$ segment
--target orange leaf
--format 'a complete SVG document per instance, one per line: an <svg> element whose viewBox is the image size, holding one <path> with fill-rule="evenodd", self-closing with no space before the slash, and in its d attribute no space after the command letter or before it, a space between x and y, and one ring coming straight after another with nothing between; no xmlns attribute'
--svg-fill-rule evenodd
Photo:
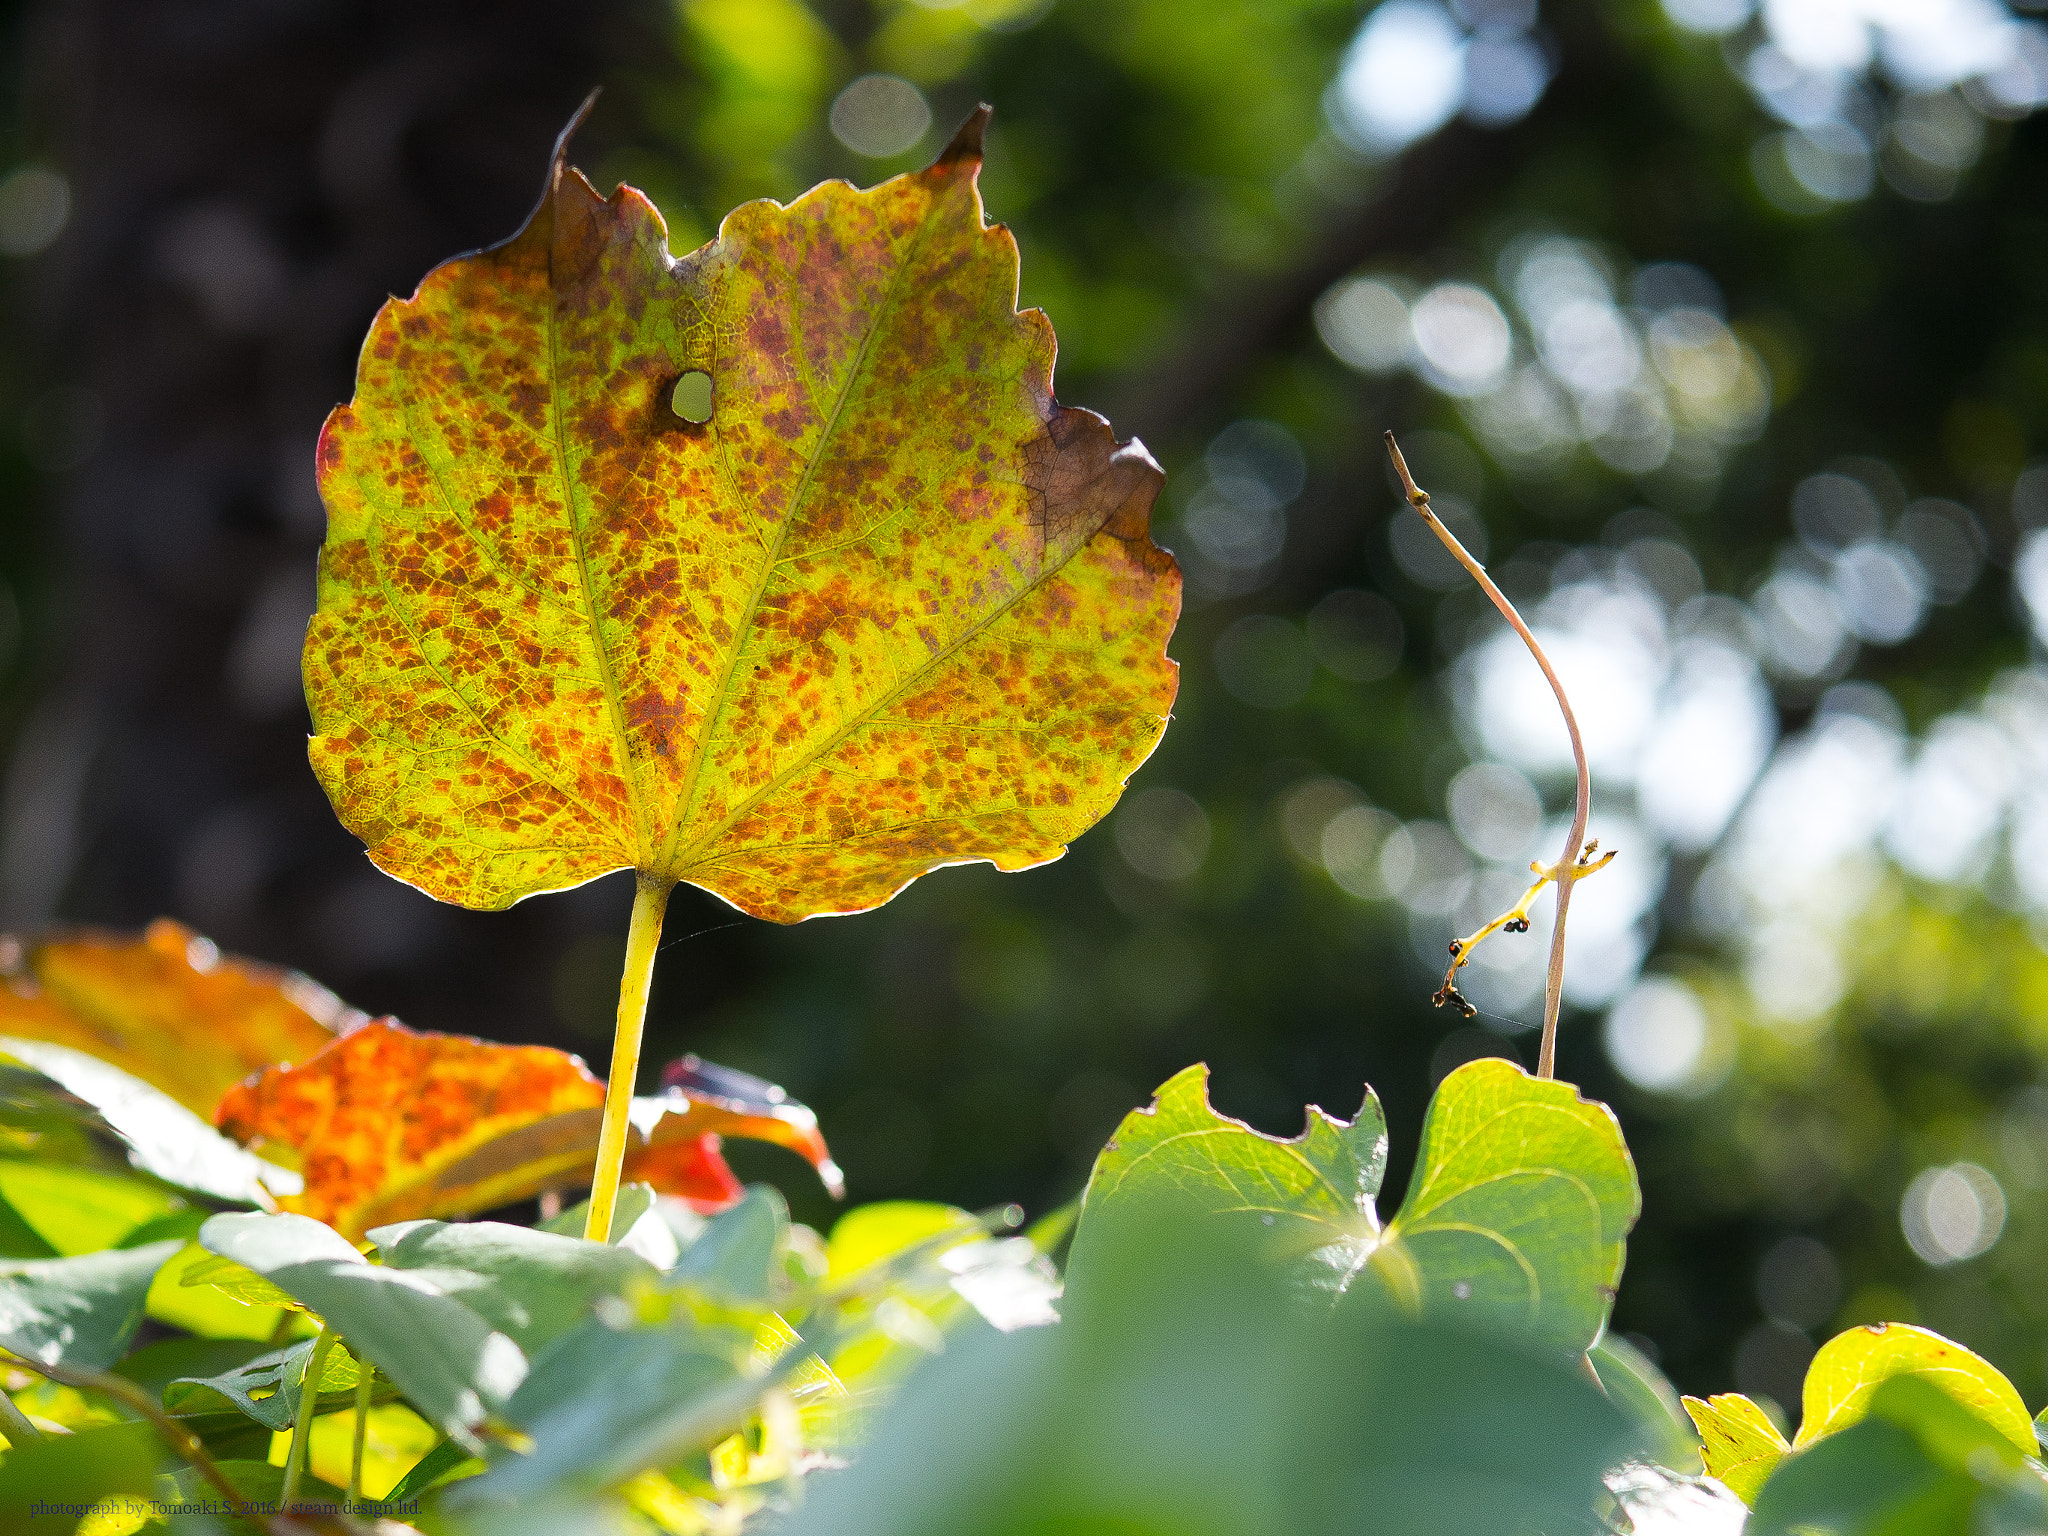
<svg viewBox="0 0 2048 1536"><path fill-rule="evenodd" d="M202 1117L211 1117L222 1094L254 1069L310 1057L364 1017L301 975L220 954L212 943L172 920L159 919L141 937L87 931L25 945L14 939L0 940L0 1036L54 1043L84 1052L153 1085Z"/></svg>
<svg viewBox="0 0 2048 1536"><path fill-rule="evenodd" d="M215 1120L230 1136L296 1162L306 1181L305 1192L282 1202L290 1209L328 1222L351 1238L391 1221L470 1214L589 1180L595 1157L605 1089L577 1057L549 1047L504 1045L461 1036L416 1032L387 1018L364 1025L298 1066L267 1068L227 1093ZM720 1132L773 1141L807 1155L830 1184L838 1178L809 1110L784 1098L760 1103L682 1088L671 1098L638 1100L626 1174L710 1210L731 1203L741 1191L718 1150Z"/></svg>
<svg viewBox="0 0 2048 1536"><path fill-rule="evenodd" d="M781 1087L747 1073L709 1063L691 1053L668 1065L662 1077L666 1113L648 1133L648 1152L627 1159L626 1177L660 1185L647 1171L669 1148L692 1137L731 1135L772 1142L805 1157L835 1199L844 1195L843 1178L817 1126L815 1112L788 1097Z"/></svg>
<svg viewBox="0 0 2048 1536"><path fill-rule="evenodd" d="M686 1139L672 1139L646 1148L628 1157L623 1180L650 1184L661 1192L682 1198L702 1214L711 1214L739 1202L745 1190L721 1154L721 1138L714 1133Z"/></svg>

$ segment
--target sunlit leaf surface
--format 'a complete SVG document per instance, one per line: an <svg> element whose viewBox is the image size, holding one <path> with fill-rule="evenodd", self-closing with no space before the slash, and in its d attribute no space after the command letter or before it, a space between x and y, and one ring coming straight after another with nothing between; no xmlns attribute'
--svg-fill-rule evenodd
<svg viewBox="0 0 2048 1536"><path fill-rule="evenodd" d="M1441 1082L1425 1116L1417 1167L1381 1252L1394 1272L1417 1285L1425 1311L1451 1315L1474 1313L1526 1329L1576 1352L1590 1348L1603 1327L1624 1267L1626 1237L1641 1209L1635 1171L1612 1110L1582 1098L1570 1084L1534 1077L1510 1062L1489 1058L1465 1063Z"/></svg>
<svg viewBox="0 0 2048 1536"><path fill-rule="evenodd" d="M19 1356L46 1364L103 1369L120 1359L142 1319L145 1299L158 1269L183 1245L171 1241L64 1258L0 1263L0 1344Z"/></svg>
<svg viewBox="0 0 2048 1536"><path fill-rule="evenodd" d="M1793 1444L1801 1448L1824 1436L1841 1431L1865 1416L1877 1387L1890 1378L1908 1374L1923 1378L1993 1426L2006 1440L2029 1456L2038 1452L2032 1421L2017 1391L2000 1371L1965 1347L1930 1331L1904 1323L1884 1323L1848 1329L1825 1344L1809 1364L1802 1395L1802 1421Z"/></svg>
<svg viewBox="0 0 2048 1536"><path fill-rule="evenodd" d="M1307 1250L1332 1245L1343 1254L1361 1257L1377 1242L1379 1226L1374 1204L1385 1170L1388 1140L1378 1099L1368 1089L1357 1116L1347 1123L1311 1106L1303 1133L1289 1141L1266 1136L1210 1107L1207 1066L1198 1064L1182 1070L1160 1088L1152 1104L1127 1115L1097 1161L1086 1191L1083 1217L1076 1236L1076 1266L1086 1267L1090 1234L1126 1204L1168 1199L1179 1205L1249 1218L1275 1229L1278 1240Z"/></svg>
<svg viewBox="0 0 2048 1536"><path fill-rule="evenodd" d="M1802 1536L1823 1531L1855 1536L1959 1536L2048 1529L2048 1484L2040 1465L2011 1440L2010 1429L1991 1422L1977 1405L1967 1405L1942 1385L1942 1372L1902 1371L1884 1378L1865 1394L1855 1421L1820 1434L1785 1458L1761 1487L1746 1532L1751 1536Z"/></svg>
<svg viewBox="0 0 2048 1536"><path fill-rule="evenodd" d="M129 1166L166 1183L229 1203L264 1204L271 1195L294 1192L301 1186L297 1174L258 1159L225 1139L213 1126L167 1094L106 1062L64 1045L0 1036L0 1125L17 1134L0 1139L4 1155L113 1168Z"/></svg>
<svg viewBox="0 0 2048 1536"><path fill-rule="evenodd" d="M361 356L355 400L329 418L318 455L329 526L306 658L313 764L341 816L384 869L444 899L489 908L626 867L704 886L749 912L782 921L873 907L934 866L978 859L1016 870L1050 860L1107 810L1162 733L1176 684L1164 647L1179 607L1178 571L1147 533L1161 474L1143 448L1052 398L1053 332L1039 311L1016 312L1018 249L1006 229L984 225L978 191L980 113L932 167L866 191L828 182L788 206L751 202L727 216L716 242L675 261L655 209L630 187L603 199L557 155L539 208L510 242L445 264L378 315Z"/></svg>
<svg viewBox="0 0 2048 1536"><path fill-rule="evenodd" d="M164 918L140 936L84 932L32 942L1 940L0 1036L64 1045L112 1065L160 1090L202 1118L210 1118L223 1092L247 1074L273 1063L303 1060L362 1017L303 976L220 954L213 943Z"/></svg>
<svg viewBox="0 0 2048 1536"><path fill-rule="evenodd" d="M437 1287L454 1296L531 1354L584 1319L596 1298L655 1283L656 1270L642 1258L619 1248L496 1222L449 1223L420 1220L375 1231L383 1263L394 1268L428 1273Z"/></svg>
<svg viewBox="0 0 2048 1536"><path fill-rule="evenodd" d="M1620 1278L1626 1235L1640 1207L1634 1171L1611 1111L1579 1097L1569 1085L1535 1078L1511 1064L1493 1059L1467 1063L1440 1083L1424 1123L1417 1168L1399 1213L1381 1231L1373 1204L1386 1161L1384 1121L1370 1091L1357 1118L1347 1124L1311 1108L1303 1135L1283 1142L1218 1113L1208 1103L1205 1067L1189 1067L1162 1087L1154 1103L1127 1116L1096 1163L1074 1241L1074 1271L1086 1272L1099 1231L1121 1211L1168 1200L1177 1209L1257 1218L1278 1243L1314 1252L1338 1289L1348 1288L1367 1263L1400 1295L1427 1314L1497 1322L1582 1353L1598 1337Z"/></svg>
<svg viewBox="0 0 2048 1536"><path fill-rule="evenodd" d="M1742 1394L1723 1394L1705 1400L1689 1397L1682 1401L1700 1436L1706 1472L1723 1482L1746 1503L1753 1505L1760 1487L1791 1448L1761 1407Z"/></svg>
<svg viewBox="0 0 2048 1536"><path fill-rule="evenodd" d="M203 1412L225 1403L274 1431L288 1429L299 1411L315 1341L309 1338L280 1349L268 1351L207 1376L185 1375L174 1378L164 1389L164 1402L170 1410L183 1413ZM342 1343L328 1350L319 1385L321 1397L353 1390L359 1379L360 1366Z"/></svg>
<svg viewBox="0 0 2048 1536"><path fill-rule="evenodd" d="M270 1068L234 1088L221 1102L218 1122L232 1137L299 1163L306 1189L282 1203L359 1238L371 1227L416 1218L453 1216L491 1209L548 1189L587 1183L595 1155L604 1088L576 1056L546 1047L502 1045L459 1036L414 1032L391 1020L377 1020L335 1040L319 1055L296 1066ZM810 1111L755 1079L725 1075L754 1085L752 1099L679 1086L636 1102L626 1176L713 1209L731 1203L742 1191L717 1151L721 1134L775 1141L806 1156L831 1186L838 1178Z"/></svg>
<svg viewBox="0 0 2048 1536"><path fill-rule="evenodd" d="M316 1314L348 1341L357 1358L368 1360L389 1377L421 1414L462 1438L491 1411L502 1405L526 1374L527 1358L515 1343L426 1275L371 1264L335 1230L302 1216L231 1213L210 1218L199 1234L203 1246L267 1278Z"/></svg>

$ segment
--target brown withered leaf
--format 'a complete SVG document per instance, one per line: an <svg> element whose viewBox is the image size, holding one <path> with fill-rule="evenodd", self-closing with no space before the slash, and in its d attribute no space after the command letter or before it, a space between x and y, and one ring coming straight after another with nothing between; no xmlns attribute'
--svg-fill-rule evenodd
<svg viewBox="0 0 2048 1536"><path fill-rule="evenodd" d="M221 1101L216 1121L229 1135L301 1170L307 1187L282 1203L359 1238L372 1227L413 1218L450 1217L494 1208L547 1190L588 1182L595 1157L605 1089L577 1057L548 1047L503 1045L461 1036L416 1032L386 1018L360 1027L302 1064L265 1069L230 1091ZM804 1154L830 1186L838 1179L811 1112L755 1079L764 1092L750 1096L678 1084L658 1098L637 1100L625 1176L716 1210L740 1192L718 1149L723 1134L771 1141Z"/></svg>
<svg viewBox="0 0 2048 1536"><path fill-rule="evenodd" d="M221 954L211 942L170 919L159 919L140 936L86 930L29 941L0 938L0 1036L65 1045L113 1065L162 1091L203 1118L210 1118L223 1093L252 1071L276 1063L305 1060L364 1018L313 982L296 973Z"/></svg>

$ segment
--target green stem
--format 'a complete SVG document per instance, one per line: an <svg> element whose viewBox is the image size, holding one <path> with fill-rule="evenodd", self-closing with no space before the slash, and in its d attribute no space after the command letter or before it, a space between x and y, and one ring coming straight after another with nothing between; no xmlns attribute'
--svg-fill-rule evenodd
<svg viewBox="0 0 2048 1536"><path fill-rule="evenodd" d="M666 903L674 882L641 875L636 893L621 984L614 1043L585 1233L586 1240L609 1242L626 1147L630 1107L637 1073L651 976L658 947Z"/></svg>
<svg viewBox="0 0 2048 1536"><path fill-rule="evenodd" d="M300 1402L293 1429L279 1500L281 1512L296 1499L304 1475L309 1454L312 1423L317 1414L321 1383L327 1357L338 1337L330 1327L324 1327L314 1344L302 1384Z"/></svg>
<svg viewBox="0 0 2048 1536"><path fill-rule="evenodd" d="M42 1433L12 1399L4 1389L0 1389L0 1426L9 1442L16 1446L31 1444L44 1438Z"/></svg>
<svg viewBox="0 0 2048 1536"><path fill-rule="evenodd" d="M358 1359L359 1377L356 1390L354 1432L348 1496L352 1502L362 1498L362 1478L367 1438L367 1423L376 1368L364 1359Z"/></svg>

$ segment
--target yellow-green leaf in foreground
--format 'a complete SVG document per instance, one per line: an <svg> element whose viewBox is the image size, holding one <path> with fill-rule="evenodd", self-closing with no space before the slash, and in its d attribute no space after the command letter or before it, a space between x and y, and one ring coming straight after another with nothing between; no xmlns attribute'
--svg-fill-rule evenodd
<svg viewBox="0 0 2048 1536"><path fill-rule="evenodd" d="M318 465L330 521L305 657L314 767L340 814L383 869L444 899L484 909L630 867L658 886L686 880L778 922L873 907L934 866L981 859L1015 870L1050 860L1105 812L1161 735L1176 688L1165 645L1179 608L1179 573L1147 532L1161 473L1142 447L1052 397L1053 333L1042 313L1015 311L1019 256L1009 231L985 224L977 187L984 113L977 113L932 168L865 191L827 182L788 206L756 201L728 215L715 242L677 261L655 209L630 187L603 198L557 154L539 208L508 243L446 264L378 315L361 356L355 398L327 422Z"/></svg>
<svg viewBox="0 0 2048 1536"><path fill-rule="evenodd" d="M1381 1230L1373 1203L1385 1165L1385 1124L1370 1092L1356 1120L1347 1124L1312 1109L1302 1136L1282 1142L1217 1113L1207 1101L1205 1068L1192 1066L1162 1087L1154 1104L1128 1115L1096 1162L1075 1237L1073 1269L1083 1275L1101 1229L1121 1209L1171 1199L1184 1210L1255 1216L1283 1241L1332 1268L1334 1285L1346 1288L1367 1265L1425 1315L1474 1318L1515 1328L1576 1353L1591 1347L1603 1326L1622 1269L1624 1240L1640 1208L1634 1171L1613 1115L1565 1084L1535 1078L1510 1063L1491 1059L1468 1063L1442 1081L1425 1118L1418 1166L1400 1212Z"/></svg>
<svg viewBox="0 0 2048 1536"><path fill-rule="evenodd" d="M1977 1415L2028 1456L2039 1453L2032 1421L2018 1392L2000 1371L1965 1347L1928 1330L1902 1323L1882 1323L1849 1329L1823 1345L1809 1365L1802 1393L1802 1422L1792 1444L1799 1449L1864 1418L1877 1387L1890 1377L1909 1374L1922 1377Z"/></svg>
<svg viewBox="0 0 2048 1536"><path fill-rule="evenodd" d="M1802 1392L1802 1423L1789 1445L1759 1406L1740 1394L1720 1395L1705 1401L1688 1397L1683 1402L1701 1436L1706 1469L1752 1506L1762 1485L1785 1457L1864 1421L1879 1388L1894 1377L1911 1376L1924 1381L1967 1410L2025 1456L2038 1454L2033 1424L2016 1389L1997 1368L1964 1347L1933 1332L1903 1323L1883 1323L1848 1329L1825 1344L1809 1364Z"/></svg>
<svg viewBox="0 0 2048 1536"><path fill-rule="evenodd" d="M1720 1480L1745 1503L1753 1506L1759 1489L1792 1448L1761 1407L1742 1394L1723 1394L1704 1400L1687 1396L1682 1403L1700 1435L1702 1456L1707 1474Z"/></svg>

